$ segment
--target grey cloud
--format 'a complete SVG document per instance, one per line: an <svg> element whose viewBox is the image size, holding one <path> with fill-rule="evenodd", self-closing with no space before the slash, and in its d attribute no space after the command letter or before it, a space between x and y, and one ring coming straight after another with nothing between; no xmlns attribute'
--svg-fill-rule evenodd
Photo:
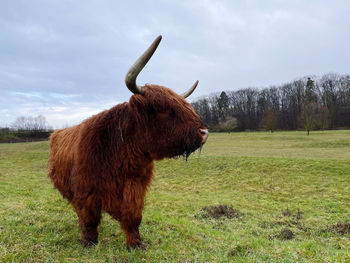
<svg viewBox="0 0 350 263"><path fill-rule="evenodd" d="M319 75L331 71L348 74L348 62L350 58L348 26L350 22L350 5L348 1L281 1L277 0L263 1L213 1L205 0L183 1L23 1L3 1L0 5L0 29L2 33L0 44L0 90L2 94L0 108L0 126L11 123L19 115L40 114L45 115L53 126L77 123L91 114L107 108L118 102L127 101L131 94L124 86L124 74L137 57L158 34L165 36L157 52L138 79L139 84L156 83L167 86L181 93L197 79L201 82L193 97L224 90L279 84L304 75L313 74Z"/></svg>

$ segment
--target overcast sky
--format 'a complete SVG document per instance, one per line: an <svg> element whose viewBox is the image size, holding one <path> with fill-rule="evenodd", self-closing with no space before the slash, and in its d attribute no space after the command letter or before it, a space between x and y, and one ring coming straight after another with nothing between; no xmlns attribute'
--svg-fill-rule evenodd
<svg viewBox="0 0 350 263"><path fill-rule="evenodd" d="M201 83L191 97L198 97L219 91L281 84L306 75L321 75L329 72L350 73L350 1L291 0L287 1L208 1L203 0L175 1L71 1L67 0L35 1L0 1L0 126L10 125L18 116L31 116L44 115L52 126L58 128L79 123L83 119L121 102L128 101L131 95L124 83L124 77L129 67L160 33L164 37L155 54L138 78L138 84L153 83L166 86L179 93L183 92L198 79Z"/></svg>

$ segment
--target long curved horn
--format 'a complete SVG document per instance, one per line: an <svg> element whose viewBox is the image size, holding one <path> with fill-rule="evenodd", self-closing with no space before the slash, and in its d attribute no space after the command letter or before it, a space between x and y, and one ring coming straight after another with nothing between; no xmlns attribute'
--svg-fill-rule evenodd
<svg viewBox="0 0 350 263"><path fill-rule="evenodd" d="M187 91L181 94L182 97L186 98L191 95L197 86L199 82L198 79L191 88Z"/></svg>
<svg viewBox="0 0 350 263"><path fill-rule="evenodd" d="M163 36L159 35L153 42L150 46L136 61L130 68L127 73L125 78L125 82L127 87L132 93L137 94L143 94L144 92L136 83L136 79L138 75L150 59L157 48Z"/></svg>

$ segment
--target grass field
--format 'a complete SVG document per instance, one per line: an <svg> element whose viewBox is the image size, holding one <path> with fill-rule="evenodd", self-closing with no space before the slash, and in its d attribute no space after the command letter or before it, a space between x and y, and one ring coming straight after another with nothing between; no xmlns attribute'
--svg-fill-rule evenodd
<svg viewBox="0 0 350 263"><path fill-rule="evenodd" d="M350 131L312 132L309 137L303 132L276 132L272 134L263 132L220 134L211 134L200 156L195 152L186 163L183 159L174 159L157 162L155 166L155 177L146 199L141 232L148 251L126 251L125 237L118 224L105 213L99 228L99 245L85 250L78 242L80 235L76 215L73 210L53 187L47 176L48 142L0 144L0 262L350 262Z"/></svg>

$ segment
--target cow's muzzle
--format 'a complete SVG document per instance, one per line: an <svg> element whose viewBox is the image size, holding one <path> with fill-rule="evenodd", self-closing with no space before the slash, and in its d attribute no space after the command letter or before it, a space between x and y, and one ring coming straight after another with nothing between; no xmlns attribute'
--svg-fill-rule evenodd
<svg viewBox="0 0 350 263"><path fill-rule="evenodd" d="M200 134L202 135L202 139L201 143L203 144L205 143L207 139L209 134L208 129L200 129Z"/></svg>

